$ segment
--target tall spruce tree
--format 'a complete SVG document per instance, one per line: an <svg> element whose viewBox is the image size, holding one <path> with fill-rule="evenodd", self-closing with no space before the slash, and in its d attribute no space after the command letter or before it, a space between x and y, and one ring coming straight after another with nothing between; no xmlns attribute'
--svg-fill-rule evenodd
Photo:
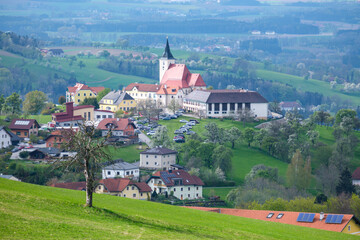
<svg viewBox="0 0 360 240"><path fill-rule="evenodd" d="M338 184L336 187L336 191L337 195L339 195L343 193L347 194L351 194L355 192L355 187L352 183L352 176L348 168L345 168L341 174L339 183Z"/></svg>

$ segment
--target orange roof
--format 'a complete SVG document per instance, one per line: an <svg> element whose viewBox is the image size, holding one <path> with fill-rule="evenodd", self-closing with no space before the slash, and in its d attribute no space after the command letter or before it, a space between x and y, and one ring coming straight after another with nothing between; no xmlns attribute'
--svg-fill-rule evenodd
<svg viewBox="0 0 360 240"><path fill-rule="evenodd" d="M195 207L187 207L190 208L205 211L217 212L223 214L243 217L261 220L281 223L319 229L338 232L342 231L348 223L354 216L350 214L343 214L344 216L342 220L341 224L333 224L325 223L326 218L328 214L325 213L324 219L320 222L320 214L315 212L315 217L313 223L307 222L298 222L297 219L300 212L275 211L267 210L251 210L241 209L217 208ZM267 218L270 212L275 214L271 218ZM285 214L279 219L276 218L280 213Z"/></svg>
<svg viewBox="0 0 360 240"><path fill-rule="evenodd" d="M130 91L135 87L139 90L137 91L150 92L157 92L159 90L160 86L156 84L144 84L134 83L130 83L125 89L125 91Z"/></svg>
<svg viewBox="0 0 360 240"><path fill-rule="evenodd" d="M161 85L161 87L158 91L157 94L164 95L176 95L178 92L180 88L179 86L169 86Z"/></svg>
<svg viewBox="0 0 360 240"><path fill-rule="evenodd" d="M200 74L192 74L188 69L185 64L171 64L161 80L161 84L164 85L164 84L169 85L176 86L180 88L187 88L196 86L199 87L206 87L206 85L202 78Z"/></svg>
<svg viewBox="0 0 360 240"><path fill-rule="evenodd" d="M124 119L110 118L106 118L101 121L98 126L97 129L104 130L108 130L107 124L113 124L114 126L114 131L125 130L128 125L133 123L128 119Z"/></svg>

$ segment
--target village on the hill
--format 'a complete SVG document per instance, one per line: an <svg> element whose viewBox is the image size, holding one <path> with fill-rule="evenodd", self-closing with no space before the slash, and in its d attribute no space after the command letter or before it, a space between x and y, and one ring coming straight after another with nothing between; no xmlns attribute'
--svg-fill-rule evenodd
<svg viewBox="0 0 360 240"><path fill-rule="evenodd" d="M284 121L283 115L269 111L269 103L260 93L246 89L212 89L207 86L200 73L191 73L185 64L179 64L170 49L169 41L167 40L164 52L159 61L159 80L158 84L132 83L122 89L111 90L104 87L91 87L84 83L77 83L73 86L68 86L63 106L51 114L51 121L46 124L40 124L35 118L13 118L8 127L0 127L0 137L1 149L14 145L10 159L28 159L37 163L51 164L75 159L78 153L67 146L73 135L92 127L97 139L104 139L104 144L110 146L137 146L138 162L129 162L119 157L102 163L96 174L100 179L95 179L92 191L98 194L107 194L115 196L140 200L153 201L185 206L190 208L255 219L360 235L360 221L352 214L329 214L322 212L307 213L292 211L258 210L232 209L227 208L224 199L214 195L207 199L203 196L203 188L210 179L201 179L195 170L200 157L192 157L188 159L194 163L183 166L179 164L179 153L184 151L181 146L192 141L196 141L198 133L194 130L204 119L218 121L225 119L233 119L241 125L252 121L261 130L270 118L279 122ZM228 162L231 155L221 156L227 153L226 149L218 149L215 145L207 145L218 150L220 160L216 160L207 167L214 167L213 176L223 183L227 182L225 175L232 169ZM49 185L53 187L84 191L88 191L87 181L53 181ZM236 130L228 136L227 140L234 144L243 133L249 148L254 140L254 130L246 130L241 134ZM216 136L225 129L219 129L210 122L206 127L207 133L214 143L224 141ZM301 110L301 106L295 102L282 102L279 106L284 111ZM159 121L166 122L175 121L183 123L181 127L175 129L173 133L159 123ZM360 185L360 166L352 175L353 185ZM48 131L47 136L41 140L37 140L40 131ZM12 175L0 175L0 177L15 180L20 180ZM203 149L202 155L214 149ZM270 154L272 146L270 138L268 145ZM182 115L188 118L178 120ZM64 53L59 50L52 54ZM268 173L264 165L262 171ZM175 136L171 140L168 135Z"/></svg>

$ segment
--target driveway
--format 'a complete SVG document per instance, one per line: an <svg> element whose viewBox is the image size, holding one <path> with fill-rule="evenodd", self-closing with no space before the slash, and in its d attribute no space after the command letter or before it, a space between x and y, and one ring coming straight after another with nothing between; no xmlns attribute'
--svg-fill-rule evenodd
<svg viewBox="0 0 360 240"><path fill-rule="evenodd" d="M140 133L138 136L141 141L142 142L146 143L149 147L150 146L151 140L148 136L143 133Z"/></svg>

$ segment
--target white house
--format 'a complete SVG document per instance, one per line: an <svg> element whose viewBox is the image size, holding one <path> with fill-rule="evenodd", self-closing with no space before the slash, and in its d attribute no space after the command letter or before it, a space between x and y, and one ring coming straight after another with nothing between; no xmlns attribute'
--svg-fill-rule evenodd
<svg viewBox="0 0 360 240"><path fill-rule="evenodd" d="M9 132L2 126L0 126L0 148L6 148L10 146L11 144L12 146L11 140L11 136Z"/></svg>
<svg viewBox="0 0 360 240"><path fill-rule="evenodd" d="M171 168L171 165L176 164L176 158L177 152L173 150L166 148L161 147L157 147L155 148L149 149L144 151L140 153L140 168L157 169L167 170Z"/></svg>
<svg viewBox="0 0 360 240"><path fill-rule="evenodd" d="M129 163L125 162L121 159L119 159L114 161L114 163L106 166L102 169L102 179L113 178L124 178L139 179L140 173L139 166L139 162L135 163Z"/></svg>
<svg viewBox="0 0 360 240"><path fill-rule="evenodd" d="M154 191L159 194L165 194L166 191L169 195L172 193L174 194L172 195L181 200L190 199L197 199L202 198L202 187L204 184L200 178L196 176L191 175L187 172L183 170L171 170L167 171L159 171L152 175L146 183L151 187L152 191Z"/></svg>
<svg viewBox="0 0 360 240"><path fill-rule="evenodd" d="M359 167L353 172L352 177L352 181L353 185L356 185L360 186L360 167Z"/></svg>
<svg viewBox="0 0 360 240"><path fill-rule="evenodd" d="M215 118L224 117L229 117L233 116L242 111L247 110L251 111L256 118L261 119L267 119L268 115L268 101L262 96L258 92L245 90L241 89L235 90L199 90L192 92L184 98L183 108L188 111L196 113L202 113L201 115L204 117L211 117Z"/></svg>

